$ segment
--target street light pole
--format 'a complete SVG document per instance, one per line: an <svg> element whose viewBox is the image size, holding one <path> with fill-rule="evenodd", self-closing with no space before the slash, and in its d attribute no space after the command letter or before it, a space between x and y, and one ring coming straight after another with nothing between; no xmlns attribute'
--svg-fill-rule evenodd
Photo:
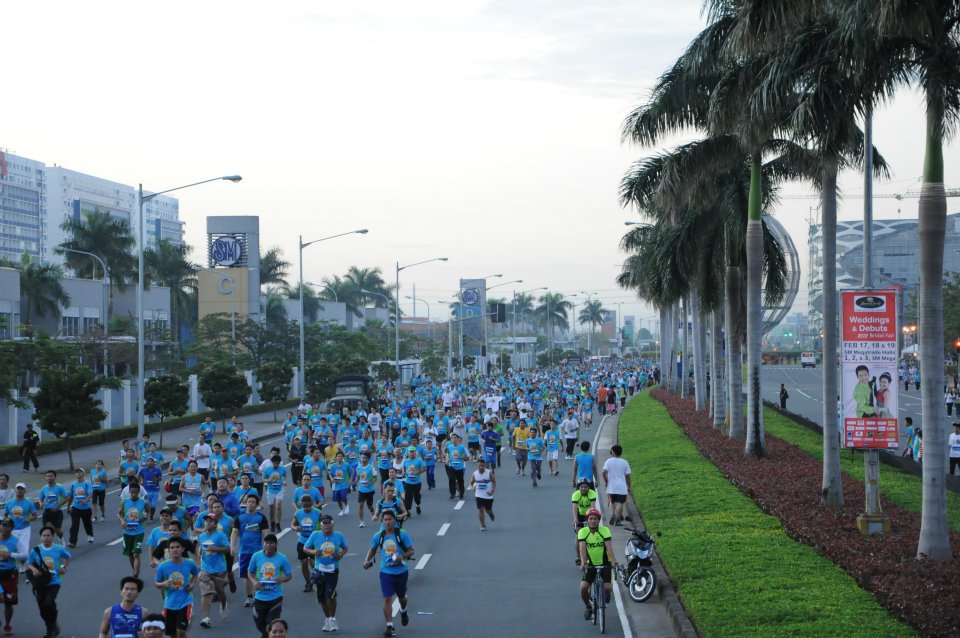
<svg viewBox="0 0 960 638"><path fill-rule="evenodd" d="M411 267L437 261L447 261L448 257L438 257L402 266L396 261L395 280L395 334L395 369L398 376L398 383L402 382L400 363L399 330L400 321L399 306L399 274L401 271Z"/></svg>
<svg viewBox="0 0 960 638"><path fill-rule="evenodd" d="M484 359L485 374L489 367L487 362L489 358L489 350L487 324L489 320L490 311L489 304L486 300L486 294L485 297L485 305L487 306L484 310L483 324L484 330L484 350L485 354ZM523 283L523 279L519 279L493 285L485 288L487 292L494 288L515 283ZM497 275L493 275L492 277L503 277L502 273Z"/></svg>
<svg viewBox="0 0 960 638"><path fill-rule="evenodd" d="M355 230L337 234L306 242L303 241L302 235L299 236L299 352L299 372L298 377L299 393L302 403L305 393L305 342L304 319L304 287L303 264L303 249L310 245L335 238L353 234L365 234L370 232L365 228Z"/></svg>
<svg viewBox="0 0 960 638"><path fill-rule="evenodd" d="M104 274L103 279L104 290L103 311L102 321L104 342L103 349L103 373L105 377L108 376L109 328L109 300L110 292L109 271L103 259L94 253L89 252L66 247L62 245L58 247L65 252L71 252L91 257L100 263Z"/></svg>
<svg viewBox="0 0 960 638"><path fill-rule="evenodd" d="M137 306L138 363L137 370L138 375L137 408L137 438L142 438L145 428L144 386L145 366L143 305L144 299L144 254L145 250L144 237L144 204L158 196L167 193L211 182L224 180L236 183L243 179L238 175L230 175L205 180L153 193L144 194L142 183L138 185L138 273Z"/></svg>

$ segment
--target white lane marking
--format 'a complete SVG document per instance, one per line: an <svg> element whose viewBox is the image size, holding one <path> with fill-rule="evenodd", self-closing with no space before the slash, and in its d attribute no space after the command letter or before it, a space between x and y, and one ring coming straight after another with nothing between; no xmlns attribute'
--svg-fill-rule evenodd
<svg viewBox="0 0 960 638"><path fill-rule="evenodd" d="M819 399L808 394L807 394L801 390L798 389L797 392L802 395L808 398L817 402L821 402L820 399Z"/></svg>
<svg viewBox="0 0 960 638"><path fill-rule="evenodd" d="M622 629L624 638L631 638L632 634L631 635L629 620L626 614L618 587L613 588L616 606ZM609 415L604 415L596 431L592 447L595 454L597 449L597 442L603 426ZM598 502L595 506L602 512L601 506Z"/></svg>
<svg viewBox="0 0 960 638"><path fill-rule="evenodd" d="M399 613L400 609L400 604L396 597L394 600L392 608L392 616L394 617Z"/></svg>
<svg viewBox="0 0 960 638"><path fill-rule="evenodd" d="M464 500L459 500L455 506L454 505L454 510L459 510L464 506L465 502Z"/></svg>
<svg viewBox="0 0 960 638"><path fill-rule="evenodd" d="M289 532L291 531L291 527L286 527L288 528L284 528L281 532L277 534L277 539L281 538Z"/></svg>
<svg viewBox="0 0 960 638"><path fill-rule="evenodd" d="M444 523L441 527L437 533L437 536L444 536L452 524L448 523Z"/></svg>
<svg viewBox="0 0 960 638"><path fill-rule="evenodd" d="M121 537L115 540L108 543L108 546L114 546L119 544L123 542L124 539L122 535Z"/></svg>
<svg viewBox="0 0 960 638"><path fill-rule="evenodd" d="M421 556L416 565L414 569L416 570L420 570L424 569L432 554L427 553Z"/></svg>

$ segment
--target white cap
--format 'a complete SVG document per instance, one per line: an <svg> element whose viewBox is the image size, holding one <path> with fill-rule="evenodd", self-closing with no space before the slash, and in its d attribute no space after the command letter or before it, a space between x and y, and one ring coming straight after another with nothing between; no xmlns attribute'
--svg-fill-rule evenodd
<svg viewBox="0 0 960 638"><path fill-rule="evenodd" d="M26 483L20 482L15 485L15 488L20 488L27 489Z"/></svg>

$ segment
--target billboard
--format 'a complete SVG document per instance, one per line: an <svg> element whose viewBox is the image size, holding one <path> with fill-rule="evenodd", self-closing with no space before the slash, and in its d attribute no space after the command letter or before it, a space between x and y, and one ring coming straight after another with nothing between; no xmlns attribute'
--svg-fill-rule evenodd
<svg viewBox="0 0 960 638"><path fill-rule="evenodd" d="M464 319L462 326L462 332L465 338L472 338L475 342L482 343L484 335L484 327L486 303L486 284L485 279L461 279L458 296L460 301L458 305L456 314L458 319ZM479 346L467 347L467 354L480 355Z"/></svg>
<svg viewBox="0 0 960 638"><path fill-rule="evenodd" d="M843 405L843 439L845 447L861 449L897 449L899 445L898 420L898 386L897 381L898 350L897 291L888 289L858 289L840 291L841 317L841 401Z"/></svg>

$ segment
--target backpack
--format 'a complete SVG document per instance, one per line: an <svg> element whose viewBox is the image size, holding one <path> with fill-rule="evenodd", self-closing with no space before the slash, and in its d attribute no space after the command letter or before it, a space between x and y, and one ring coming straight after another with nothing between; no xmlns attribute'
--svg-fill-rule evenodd
<svg viewBox="0 0 960 638"><path fill-rule="evenodd" d="M406 553L407 548L402 540L401 530L398 528L395 532L394 536L395 536L398 545L402 553ZM385 540L385 535L383 531L377 533L378 538L377 549L381 551Z"/></svg>

